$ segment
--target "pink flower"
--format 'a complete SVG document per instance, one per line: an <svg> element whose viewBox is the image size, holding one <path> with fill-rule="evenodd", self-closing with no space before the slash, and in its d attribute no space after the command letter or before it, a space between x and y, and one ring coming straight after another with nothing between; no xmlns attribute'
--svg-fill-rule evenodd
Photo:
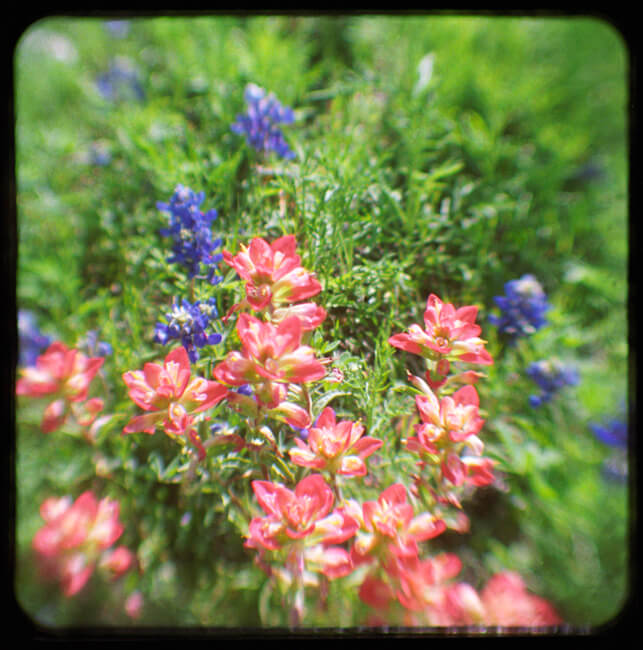
<svg viewBox="0 0 643 650"><path fill-rule="evenodd" d="M143 597L140 591L133 591L128 597L125 602L125 611L128 617L132 619L138 619L141 615L143 604Z"/></svg>
<svg viewBox="0 0 643 650"><path fill-rule="evenodd" d="M446 359L486 365L490 365L494 362L484 347L485 343L479 336L481 329L475 322L477 314L477 306L467 306L457 309L450 303L445 304L436 295L430 294L424 316L424 330L417 324L411 325L407 333L396 334L389 338L389 343L393 346L411 353L436 360Z"/></svg>
<svg viewBox="0 0 643 650"><path fill-rule="evenodd" d="M303 383L321 379L325 374L324 366L315 358L313 349L301 344L303 329L300 319L294 315L285 319L276 326L270 323L265 323L250 315L242 313L237 322L237 329L242 345L242 352L234 351L229 353L224 361L218 364L214 370L214 376L219 382L233 386L259 383L267 379L273 381L287 383Z"/></svg>
<svg viewBox="0 0 643 650"><path fill-rule="evenodd" d="M373 453L383 445L382 441L363 435L364 427L359 423L348 421L337 422L334 410L330 407L326 407L313 427L309 429L309 433L307 443L295 437L296 448L290 450L290 457L295 464L320 470L326 470L332 473L350 476L364 476L367 472L364 459Z"/></svg>
<svg viewBox="0 0 643 650"><path fill-rule="evenodd" d="M241 250L235 257L228 251L223 251L224 261L236 270L240 277L246 280L246 302L253 310L262 310L270 304L274 306L297 302L314 296L321 291L321 285L314 275L301 267L301 258L296 253L296 241L294 235L287 235L276 240L271 245L261 238L254 238L248 247L241 245Z"/></svg>
<svg viewBox="0 0 643 650"><path fill-rule="evenodd" d="M529 627L557 625L563 622L558 614L549 602L528 592L520 575L509 570L495 575L489 580L481 593L481 598L486 613L485 624L489 625L510 626L525 626Z"/></svg>
<svg viewBox="0 0 643 650"><path fill-rule="evenodd" d="M86 400L90 383L104 362L104 357L89 358L77 350L67 348L62 342L53 342L43 355L37 358L35 366L20 369L21 376L17 381L16 394L39 398L49 396L55 398L45 409L42 424L43 432L48 433L58 428L66 421L69 405ZM96 403L92 402L87 408L94 409Z"/></svg>
<svg viewBox="0 0 643 650"><path fill-rule="evenodd" d="M123 525L118 521L119 511L118 503L108 498L97 501L93 493L87 491L79 496L74 503L69 497L47 499L41 506L40 512L45 522L44 526L37 531L32 541L32 546L38 555L44 573L60 581L65 595L70 596L81 590L92 575L97 562L120 574L129 568L133 556L129 550L121 547L113 551L107 551L123 533Z"/></svg>
<svg viewBox="0 0 643 650"><path fill-rule="evenodd" d="M483 458L467 456L460 457L454 453L450 453L441 464L441 469L443 477L457 487L465 483L479 487L487 485L493 482L494 478L493 471L494 461L488 458Z"/></svg>
<svg viewBox="0 0 643 650"><path fill-rule="evenodd" d="M129 389L129 397L141 408L148 412L131 419L124 429L124 433L142 432L153 434L157 425L162 425L167 434L181 435L189 428L193 421L193 415L200 413L214 406L226 396L227 389L218 383L199 377L191 378L190 362L187 353L182 346L172 351L167 355L163 364L145 363L143 370L129 371L123 374L123 379Z"/></svg>
<svg viewBox="0 0 643 650"><path fill-rule="evenodd" d="M477 452L481 452L482 444L476 434L480 431L484 422L478 415L479 399L476 389L470 385L465 385L454 393L439 400L430 388L426 387L425 394L416 396L416 402L422 423L416 427L417 438L412 438L407 441L407 447L411 450L437 455L441 450L450 448L455 443L463 442Z"/></svg>
<svg viewBox="0 0 643 650"><path fill-rule="evenodd" d="M310 538L311 543L337 544L351 537L357 529L357 523L340 509L330 513L334 500L333 492L320 475L310 475L299 482L293 491L279 484L263 481L253 481L252 485L256 498L267 516L254 518L250 523L248 538L245 545L249 547L276 550L296 540Z"/></svg>
<svg viewBox="0 0 643 650"><path fill-rule="evenodd" d="M415 556L418 552L417 543L436 537L446 529L446 525L442 520L427 512L414 516L413 506L406 501L406 488L401 484L394 484L382 492L377 501L367 501L360 507L355 501L349 501L346 508L347 514L360 522L360 528L352 550L353 558L356 563L367 561L382 548L397 556Z"/></svg>
<svg viewBox="0 0 643 650"><path fill-rule="evenodd" d="M131 568L135 560L134 554L127 548L123 546L120 546L115 549L106 552L101 559L100 564L101 568L108 570L112 576L112 579L117 579Z"/></svg>

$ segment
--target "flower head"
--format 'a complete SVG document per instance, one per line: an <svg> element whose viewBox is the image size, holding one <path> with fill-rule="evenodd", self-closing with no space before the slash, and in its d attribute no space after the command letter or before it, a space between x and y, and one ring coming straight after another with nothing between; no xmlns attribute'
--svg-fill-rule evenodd
<svg viewBox="0 0 643 650"><path fill-rule="evenodd" d="M157 426L161 425L167 434L180 435L190 428L195 415L203 412L215 405L226 396L227 389L219 383L207 380L201 377L191 377L190 363L185 349L181 347L170 352L162 365L154 363L146 363L142 370L124 372L123 379L129 390L129 397L147 413L133 417L123 430L124 433L142 432L153 434Z"/></svg>
<svg viewBox="0 0 643 650"><path fill-rule="evenodd" d="M119 520L119 503L108 498L97 500L92 492L86 491L73 502L70 497L50 498L44 501L39 511L46 524L37 531L32 541L32 546L38 555L42 570L47 575L60 581L66 596L72 596L82 589L92 574L97 564L108 570L113 577L118 577L129 569L133 562L134 555L124 547L110 548L122 534L123 527Z"/></svg>
<svg viewBox="0 0 643 650"><path fill-rule="evenodd" d="M407 332L394 335L388 339L390 344L405 351L438 361L445 359L485 365L490 365L494 362L484 347L485 343L479 336L481 329L475 322L477 314L477 306L467 306L456 309L451 303L444 303L432 293L428 298L424 318L424 330L417 324L412 324Z"/></svg>
<svg viewBox="0 0 643 650"><path fill-rule="evenodd" d="M139 72L130 60L123 57L115 57L107 71L99 75L96 79L96 86L98 91L106 100L113 101L123 101L133 99L140 101L144 100L145 96L145 92L141 83Z"/></svg>
<svg viewBox="0 0 643 650"><path fill-rule="evenodd" d="M355 563L365 562L382 553L398 556L413 556L418 554L417 543L436 537L446 529L445 523L440 519L427 512L414 516L413 506L406 501L406 488L401 484L394 484L382 492L376 501L367 501L360 507L355 501L349 501L346 509L349 515L360 522L360 528L352 550Z"/></svg>
<svg viewBox="0 0 643 650"><path fill-rule="evenodd" d="M311 297L321 292L321 285L314 274L301 267L301 258L296 252L296 241L294 235L286 235L269 244L261 238L257 237L253 239L248 247L241 245L241 251L236 255L224 250L223 257L225 262L236 270L240 277L246 281L246 298L243 303L236 305L233 310L245 305L256 311L260 311L268 307L272 309L283 308L289 309L275 320L281 320L294 313L292 304ZM311 321L306 329L310 329L320 323L326 315L324 310L312 304L298 306L303 322Z"/></svg>
<svg viewBox="0 0 643 650"><path fill-rule="evenodd" d="M173 255L166 260L170 263L176 263L185 267L189 278L193 278L201 272L201 265L205 265L208 272L208 278L211 284L216 284L222 280L221 276L215 275L217 266L222 258L222 254L213 252L222 245L221 239L212 239L211 224L218 216L217 210L212 209L204 213L199 209L205 198L204 192L196 193L189 188L182 185L178 185L169 203L158 202L157 207L160 211L169 213L170 217L169 226L160 230L161 235L171 237Z"/></svg>
<svg viewBox="0 0 643 650"><path fill-rule="evenodd" d="M490 625L532 627L556 625L563 622L551 604L545 600L528 592L522 579L516 572L506 571L492 576L480 594L485 612L485 624Z"/></svg>
<svg viewBox="0 0 643 650"><path fill-rule="evenodd" d="M280 157L289 159L294 157L294 153L289 148L280 129L277 124L291 124L294 120L294 112L288 107L282 106L273 93L266 95L265 90L254 84L248 84L244 93L244 98L247 104L247 113L237 115L236 122L232 124L231 129L234 133L245 135L247 143L255 149L266 154L272 151Z"/></svg>
<svg viewBox="0 0 643 650"><path fill-rule="evenodd" d="M546 324L545 312L551 308L542 287L535 277L529 274L523 276L519 279L510 281L505 284L505 295L495 297L494 301L501 311L501 316L491 315L489 318L490 322L496 325L500 331L515 339L533 334L537 330Z"/></svg>
<svg viewBox="0 0 643 650"><path fill-rule="evenodd" d="M206 301L197 301L193 304L183 298L180 304L175 301L170 312L165 315L166 323L156 323L154 340L164 345L174 340L179 340L187 352L191 362L196 362L199 357L198 350L207 345L219 344L223 337L218 333L206 333L206 330L218 315L215 298L211 298Z"/></svg>
<svg viewBox="0 0 643 650"><path fill-rule="evenodd" d="M104 358L100 357L89 358L76 349L70 349L60 342L53 342L43 354L37 357L35 365L20 369L20 377L17 382L16 394L34 397L50 397L54 399L45 410L41 429L46 433L53 431L64 423L70 406L86 400L90 384L104 362ZM95 411L95 403L89 407Z"/></svg>
<svg viewBox="0 0 643 650"><path fill-rule="evenodd" d="M288 317L277 325L263 322L248 314L242 313L237 322L237 330L243 350L230 352L225 359L214 368L214 376L220 382L233 386L262 383L266 380L284 383L303 383L321 379L325 374L324 366L314 357L314 349L300 344L303 330L301 322L297 316Z"/></svg>
<svg viewBox="0 0 643 650"><path fill-rule="evenodd" d="M29 311L20 309L18 312L19 355L19 366L31 366L35 365L37 357L50 345L52 341L51 337L42 334L39 330L37 326L34 314Z"/></svg>
<svg viewBox="0 0 643 650"><path fill-rule="evenodd" d="M334 501L333 492L320 475L315 474L302 479L292 491L280 484L264 481L253 481L252 486L257 500L267 516L254 518L250 523L248 537L245 546L253 548L278 549L296 540L307 538L310 545L321 543L328 544L337 544L351 537L357 529L357 522L340 509L331 513Z"/></svg>
<svg viewBox="0 0 643 650"><path fill-rule="evenodd" d="M528 400L533 407L537 407L551 400L555 394L559 392L564 387L578 384L579 378L577 370L571 366L567 366L557 359L541 360L529 365L526 372L529 377L541 388L541 395L531 395Z"/></svg>
<svg viewBox="0 0 643 650"><path fill-rule="evenodd" d="M382 441L367 436L363 436L364 428L360 423L349 421L337 422L334 410L330 407L326 407L313 426L308 429L307 442L295 437L296 448L290 450L290 457L295 464L320 470L326 470L332 473L350 476L364 476L367 472L364 459L373 453L383 445Z"/></svg>

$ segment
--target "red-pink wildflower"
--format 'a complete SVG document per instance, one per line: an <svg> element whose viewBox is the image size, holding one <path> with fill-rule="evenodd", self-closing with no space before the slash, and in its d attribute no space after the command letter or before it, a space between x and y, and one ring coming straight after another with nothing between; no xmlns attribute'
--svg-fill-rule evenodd
<svg viewBox="0 0 643 650"><path fill-rule="evenodd" d="M87 399L90 384L104 362L104 357L89 358L77 350L67 348L62 342L54 342L37 358L35 366L19 369L21 375L16 384L16 394L39 398L50 397L54 399L45 409L41 427L44 433L48 433L60 427L65 421L71 406ZM92 401L86 407L95 413L98 402Z"/></svg>
<svg viewBox="0 0 643 650"><path fill-rule="evenodd" d="M441 450L453 448L453 443L464 443L478 453L482 450L482 444L477 435L485 422L478 416L479 400L476 389L470 385L465 385L454 393L439 400L431 389L427 387L424 394L416 396L416 403L422 422L416 426L417 438L412 438L407 441L407 446L410 450L425 452L429 454L438 455Z"/></svg>
<svg viewBox="0 0 643 650"><path fill-rule="evenodd" d="M226 396L227 389L221 384L198 377L191 378L190 362L186 351L182 346L170 352L162 365L154 363L145 363L143 370L129 371L123 374L123 379L129 389L129 397L147 413L133 417L123 430L124 433L142 432L153 434L157 426L162 425L167 434L181 435L188 429L194 420L193 415L200 413L214 406Z"/></svg>
<svg viewBox="0 0 643 650"><path fill-rule="evenodd" d="M37 531L32 541L32 545L39 557L44 573L60 581L65 595L72 596L83 588L95 569L97 562L119 576L129 568L133 559L131 552L123 547L113 550L108 550L121 535L124 529L119 520L119 504L107 497L97 501L93 493L87 491L79 496L74 503L69 497L47 499L41 506L40 513L45 522L44 526Z"/></svg>
<svg viewBox="0 0 643 650"><path fill-rule="evenodd" d="M340 508L331 513L334 500L333 492L320 475L310 475L299 482L293 492L280 484L264 481L253 481L252 485L256 498L267 516L254 518L250 523L246 546L261 549L276 550L296 540L308 538L311 543L336 544L346 540L354 534L358 524Z"/></svg>
<svg viewBox="0 0 643 650"><path fill-rule="evenodd" d="M245 303L255 310L262 310L270 304L277 306L296 302L312 297L321 291L321 285L314 275L301 266L301 258L296 252L296 241L294 235L286 235L269 244L260 237L254 238L248 247L241 245L241 250L236 256L224 250L223 255L224 261L236 270L242 279L246 280L246 296ZM236 305L234 309L242 305Z"/></svg>
<svg viewBox="0 0 643 650"><path fill-rule="evenodd" d="M330 407L325 407L314 426L309 429L307 443L296 437L294 441L298 447L290 450L290 457L295 464L320 470L325 470L331 473L349 476L363 476L368 472L364 460L382 446L382 441L368 436L363 436L364 428L359 422L345 421L337 422L334 410Z"/></svg>
<svg viewBox="0 0 643 650"><path fill-rule="evenodd" d="M533 595L528 592L520 575L510 570L493 575L481 592L481 598L485 611L485 624L489 625L534 627L541 626L550 626L562 623L562 619L551 604L543 598Z"/></svg>
<svg viewBox="0 0 643 650"><path fill-rule="evenodd" d="M303 329L300 319L293 315L276 325L265 323L250 315L242 313L236 323L243 350L230 352L225 359L214 368L214 376L220 383L236 386L260 383L267 379L273 381L287 383L301 383L319 380L325 375L324 366L316 359L312 348L301 344Z"/></svg>
<svg viewBox="0 0 643 650"><path fill-rule="evenodd" d="M355 501L348 501L346 508L347 514L361 523L352 550L353 558L356 563L368 561L381 552L390 553L397 556L417 556L418 548L417 543L436 537L446 529L445 523L437 517L427 512L414 516L413 506L406 499L406 488L401 484L394 484L382 492L376 501L367 501L360 507Z"/></svg>
<svg viewBox="0 0 643 650"><path fill-rule="evenodd" d="M396 334L389 338L389 344L405 351L438 361L445 359L485 365L491 365L494 361L484 347L486 342L480 338L481 328L475 322L477 314L477 306L467 306L456 309L452 303L444 303L432 293L428 298L424 318L424 330L417 324L411 325L407 333ZM441 377L445 373L439 373Z"/></svg>
<svg viewBox="0 0 643 650"><path fill-rule="evenodd" d="M142 612L144 601L141 592L137 590L131 593L126 600L124 608L127 616L134 620L139 619Z"/></svg>

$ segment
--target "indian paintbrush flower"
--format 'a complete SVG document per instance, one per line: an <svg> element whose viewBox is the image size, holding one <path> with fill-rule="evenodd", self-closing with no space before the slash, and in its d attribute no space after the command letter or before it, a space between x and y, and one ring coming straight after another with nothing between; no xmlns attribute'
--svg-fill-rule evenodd
<svg viewBox="0 0 643 650"><path fill-rule="evenodd" d="M456 309L451 303L444 303L432 293L428 298L424 318L424 330L420 325L414 324L409 327L408 332L397 334L389 338L389 343L395 347L439 363L443 361L460 361L477 364L490 365L494 362L484 347L486 342L478 337L482 329L475 322L477 314L477 306L467 306Z"/></svg>
<svg viewBox="0 0 643 650"><path fill-rule="evenodd" d="M270 323L265 323L247 313L241 313L237 322L237 330L243 350L230 352L225 359L214 368L214 376L220 382L233 386L261 383L265 380L286 383L301 383L319 380L326 374L324 366L316 359L312 348L301 344L303 329L301 322L297 316L290 316L275 326Z"/></svg>
<svg viewBox="0 0 643 650"><path fill-rule="evenodd" d="M246 298L240 303L233 306L230 313L246 306L255 311L268 310L275 321L281 321L292 315L298 315L307 330L316 327L325 319L326 311L313 303L294 305L319 293L322 287L314 274L301 267L301 258L296 252L296 241L294 235L286 235L269 244L261 238L255 237L248 246L241 245L241 251L235 255L223 250L223 259L230 266L234 268L242 279L246 281Z"/></svg>
<svg viewBox="0 0 643 650"><path fill-rule="evenodd" d="M119 503L109 498L97 499L91 491L82 493L74 502L70 497L48 498L41 504L40 513L46 524L35 533L32 543L44 575L60 582L66 596L73 596L84 587L97 566L107 571L112 578L118 578L131 567L134 561L133 553L124 547L111 548L124 531L119 519Z"/></svg>
<svg viewBox="0 0 643 650"><path fill-rule="evenodd" d="M49 398L54 400L45 408L41 427L44 433L48 433L57 429L64 423L70 411L78 414L82 423L89 424L94 419L89 414L95 415L102 407L102 400L95 398L87 403L85 410L80 403L87 399L90 384L104 362L104 357L88 357L76 349L70 349L61 342L54 342L36 360L35 365L19 369L20 376L16 385L16 394L37 398Z"/></svg>
<svg viewBox="0 0 643 650"><path fill-rule="evenodd" d="M297 446L289 451L291 460L298 465L315 469L321 471L328 471L331 475L362 476L366 474L367 470L364 460L382 446L382 441L368 436L363 436L364 428L359 422L345 421L337 422L334 410L330 407L325 407L315 424L308 429L307 442L297 438L293 439Z"/></svg>
<svg viewBox="0 0 643 650"><path fill-rule="evenodd" d="M191 430L195 415L205 412L226 397L227 389L219 383L207 380L201 377L192 377L188 355L184 348L180 347L173 350L167 355L163 364L146 363L142 370L129 371L123 374L123 379L129 390L129 397L147 413L133 417L123 430L123 434L142 432L153 434L158 426L162 426L165 432L171 436L181 435Z"/></svg>

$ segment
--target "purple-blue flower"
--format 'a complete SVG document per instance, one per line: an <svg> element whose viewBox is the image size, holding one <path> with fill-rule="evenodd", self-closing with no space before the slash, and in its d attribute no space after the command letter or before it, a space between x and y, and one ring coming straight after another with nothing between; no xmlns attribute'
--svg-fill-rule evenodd
<svg viewBox="0 0 643 650"><path fill-rule="evenodd" d="M113 351L112 346L106 342L98 340L98 332L95 330L88 330L85 337L79 344L79 347L85 350L89 356L101 356L103 357L111 355Z"/></svg>
<svg viewBox="0 0 643 650"><path fill-rule="evenodd" d="M494 301L501 311L501 316L491 315L489 318L490 322L498 327L501 332L508 335L514 339L532 334L546 324L545 313L550 307L542 287L533 275L527 274L516 280L509 281L505 285L505 296L494 296Z"/></svg>
<svg viewBox="0 0 643 650"><path fill-rule="evenodd" d="M590 423L589 427L599 441L606 445L614 448L612 455L604 460L602 470L603 474L606 479L622 483L626 481L628 477L628 461L627 457L628 435L628 427L627 423L624 419L616 418L610 418L602 424Z"/></svg>
<svg viewBox="0 0 643 650"><path fill-rule="evenodd" d="M146 97L139 76L138 72L132 63L128 60L121 57L115 59L111 64L107 71L99 75L96 79L96 86L99 92L106 100L115 101L134 99L141 101Z"/></svg>
<svg viewBox="0 0 643 650"><path fill-rule="evenodd" d="M578 372L575 368L566 365L557 359L543 360L535 362L529 365L526 372L529 377L541 388L541 395L530 395L529 402L532 407L537 407L551 400L556 393L564 387L570 385L576 385L579 380Z"/></svg>
<svg viewBox="0 0 643 650"><path fill-rule="evenodd" d="M113 36L117 38L123 38L129 34L131 24L129 20L121 19L123 20L113 20L105 21L104 24L105 29Z"/></svg>
<svg viewBox="0 0 643 650"><path fill-rule="evenodd" d="M294 114L291 108L282 106L273 93L267 95L265 90L254 84L248 84L243 95L247 105L247 113L237 115L236 122L231 125L231 130L235 133L245 135L248 144L257 150L266 153L273 151L280 157L289 159L294 158L294 154L290 149L280 129L277 124L291 124L294 120Z"/></svg>
<svg viewBox="0 0 643 650"><path fill-rule="evenodd" d="M51 344L53 339L50 336L44 335L40 332L37 326L34 314L26 310L18 310L19 357L18 365L27 367L35 365L37 357Z"/></svg>
<svg viewBox="0 0 643 650"><path fill-rule="evenodd" d="M166 260L170 263L178 263L185 267L189 278L193 278L200 273L202 263L206 268L208 282L214 285L221 281L222 277L216 273L218 264L223 258L222 254L213 252L223 244L221 238L213 239L211 229L211 224L217 217L217 211L212 209L204 213L199 208L205 197L204 192L196 193L189 188L182 185L178 185L169 203L158 202L157 207L160 211L168 212L170 216L169 227L159 231L162 236L168 236L172 238L172 247L173 255Z"/></svg>
<svg viewBox="0 0 643 650"><path fill-rule="evenodd" d="M206 301L197 301L193 304L183 298L180 304L175 301L170 312L166 314L166 323L160 322L156 324L154 340L164 345L173 340L179 340L187 352L191 362L196 362L199 357L198 350L206 345L218 344L222 339L221 333L205 333L211 325L211 321L218 317L215 298L211 298Z"/></svg>
<svg viewBox="0 0 643 650"><path fill-rule="evenodd" d="M616 418L612 418L602 425L595 423L591 423L589 427L599 441L609 446L623 448L627 448L628 429L626 421Z"/></svg>

